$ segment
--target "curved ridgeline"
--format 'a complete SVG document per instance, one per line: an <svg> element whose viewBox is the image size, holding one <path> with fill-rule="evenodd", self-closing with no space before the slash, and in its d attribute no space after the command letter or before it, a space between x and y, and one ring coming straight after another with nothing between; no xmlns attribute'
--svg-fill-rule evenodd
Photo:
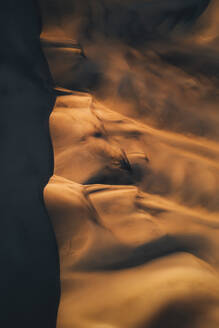
<svg viewBox="0 0 219 328"><path fill-rule="evenodd" d="M40 46L40 22L35 1L31 0L8 0L1 3L0 20L1 49L0 54L0 126L0 151L1 155L0 170L1 175L0 230L0 259L1 263L0 278L0 326L6 328L18 327L27 328L53 328L56 324L56 318L59 299L59 267L57 250L54 232L43 202L43 189L53 171L53 154L50 140L48 120L55 101L55 97L52 92L52 86L49 71Z"/></svg>

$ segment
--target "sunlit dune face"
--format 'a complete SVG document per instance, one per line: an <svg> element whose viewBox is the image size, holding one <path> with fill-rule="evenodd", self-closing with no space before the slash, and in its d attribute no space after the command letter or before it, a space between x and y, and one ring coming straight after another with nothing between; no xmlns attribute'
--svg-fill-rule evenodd
<svg viewBox="0 0 219 328"><path fill-rule="evenodd" d="M219 328L219 322L219 252L219 147L218 82L219 76L217 30L218 5L214 0L206 7L207 1L148 1L70 1L53 2L53 9L44 3L44 19L43 45L56 85L83 92L67 90L60 92L50 119L50 127L55 159L54 175L45 189L45 202L55 229L60 255L62 294L57 327L64 328L177 328ZM139 24L144 33L138 38ZM80 41L80 46L75 44L74 38ZM132 26L133 18L139 17Z"/></svg>
<svg viewBox="0 0 219 328"><path fill-rule="evenodd" d="M50 212L50 214L53 218L53 223L55 230L61 256L61 260L63 260L65 256L71 256L72 259L80 254L86 246L89 241L89 233L91 224L89 221L91 220L92 216L89 205L83 194L83 187L80 185L60 177L53 176L45 192L46 200L46 204ZM71 234L73 230L75 234ZM71 220L73 216L75 219ZM62 224L64 220L65 224Z"/></svg>
<svg viewBox="0 0 219 328"><path fill-rule="evenodd" d="M174 327L180 315L195 327L202 327L202 322L218 322L216 311L218 299L215 289L219 279L214 268L218 268L218 223L216 210L211 212L199 201L200 193L213 193L215 186L209 177L206 182L194 182L198 176L191 172L193 166L198 170L206 170L202 180L213 166L212 173L217 171L217 166L213 159L209 160L205 152L216 155L216 150L194 140L152 129L118 114L95 102L87 95L78 93L59 98L50 120L50 124L55 156L55 175L51 180L45 191L45 201L54 225L61 257L62 289L62 298L59 315L59 327L70 327L75 325L81 327L107 325L113 327L143 327L147 324L158 328L161 321L175 317L170 323ZM119 167L119 180L123 174L126 185L120 185L112 179L110 184L105 184L107 176L109 183L117 157L110 161L107 153L112 152L111 147L118 150L114 154L124 154L130 170ZM189 192L188 186L194 190L194 194L187 201L183 199L181 193ZM98 180L98 184L86 184L93 174ZM191 178L187 183L185 177L190 172ZM103 178L103 173L107 162L108 170ZM169 179L169 191L165 184ZM168 163L168 156L173 162ZM129 308L130 315L125 315ZM190 208L191 200L194 205Z"/></svg>
<svg viewBox="0 0 219 328"><path fill-rule="evenodd" d="M116 183L122 183L122 180L131 179L127 173L129 167L125 167L126 163L126 159L122 149L118 148L116 144L112 142L110 137L105 130L102 122L92 109L92 101L91 96L76 96L69 97L70 103L66 103L63 96L64 105L62 105L62 98L59 99L56 107L51 118L51 131L52 137L58 142L54 145L55 157L55 174L60 175L64 177L80 183L85 183L91 181L98 183L103 178L106 183L108 174L113 175ZM77 155L79 151L81 155L80 160Z"/></svg>

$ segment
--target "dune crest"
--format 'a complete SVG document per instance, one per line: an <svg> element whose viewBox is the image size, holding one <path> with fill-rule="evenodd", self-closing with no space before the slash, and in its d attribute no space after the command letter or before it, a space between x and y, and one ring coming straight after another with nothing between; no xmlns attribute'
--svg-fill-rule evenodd
<svg viewBox="0 0 219 328"><path fill-rule="evenodd" d="M55 228L61 257L61 271L62 293L58 324L59 328L177 328L218 328L219 246L219 140L218 91L219 79L217 18L218 14L217 0L80 0L51 1L42 1L44 50L58 89L58 97L50 122L55 159L55 174L45 190L45 200Z"/></svg>

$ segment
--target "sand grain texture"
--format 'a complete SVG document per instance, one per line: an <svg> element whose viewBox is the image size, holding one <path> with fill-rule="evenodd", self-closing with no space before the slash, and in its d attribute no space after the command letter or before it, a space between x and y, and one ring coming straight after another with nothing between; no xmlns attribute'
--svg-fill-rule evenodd
<svg viewBox="0 0 219 328"><path fill-rule="evenodd" d="M180 166L189 163L197 168L211 170L211 163L202 163L195 151L191 157L184 149L189 145L189 139L175 140L168 135L160 133L106 108L95 101L87 94L74 93L71 95L59 97L50 120L50 125L55 157L55 174L45 191L45 200L56 231L61 256L62 298L59 314L59 327L160 327L164 321L171 327L203 327L212 322L212 328L217 326L219 319L217 315L218 301L218 239L219 231L218 212L208 212L203 206L191 206L179 201L174 189L180 184L186 184L185 178L180 176ZM159 178L163 173L171 182L171 189L166 191ZM197 181L200 187L195 190L194 201L200 196L202 184ZM175 159L167 171L167 153ZM194 143L193 148L199 150L199 146ZM212 172L218 172L215 166ZM179 170L178 176L175 169Z"/></svg>
<svg viewBox="0 0 219 328"><path fill-rule="evenodd" d="M59 94L50 122L50 126L55 158L55 168L54 175L45 189L45 201L55 228L60 253L62 293L58 322L59 328L207 328L219 328L219 219L219 137L218 92L219 80L217 19L219 14L217 0L207 1L112 0L80 1L65 0L62 5L54 0L53 7L42 3L44 28L43 39L56 38L68 46L62 52L60 46L50 46L45 49L50 68L58 86L69 90ZM69 47L70 43L77 39L81 46Z"/></svg>

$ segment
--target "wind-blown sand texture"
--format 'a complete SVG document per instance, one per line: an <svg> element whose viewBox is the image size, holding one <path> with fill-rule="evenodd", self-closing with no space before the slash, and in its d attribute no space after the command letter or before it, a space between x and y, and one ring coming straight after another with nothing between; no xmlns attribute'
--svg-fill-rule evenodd
<svg viewBox="0 0 219 328"><path fill-rule="evenodd" d="M60 48L50 44L45 46L51 70L59 86L88 90L87 81L96 81L95 89L90 92L60 91L50 121L50 127L55 159L55 172L45 190L45 201L55 229L60 254L62 294L57 327L64 328L219 328L219 215L218 77L218 35L215 30L214 19L209 24L209 17L214 17L218 3L212 1L210 8L206 9L207 1L200 1L199 12L181 22L190 5L197 9L198 1L186 2L176 1L174 6L172 1L145 1L150 22L161 29L152 29L153 39L144 44L140 36L137 45L129 35L134 31L117 35L119 19L126 25L127 15L121 4L120 16L113 17L114 9L121 1L97 1L92 5L89 0L91 24L88 13L84 14L85 6L82 0L75 10L79 21L89 25L89 29L81 29L78 35L87 57L83 57L79 47L69 46L71 37L75 37L70 20L70 10L58 36L63 37L62 32L68 35L67 45L61 54ZM182 36L179 31L183 26L196 20L203 13L196 31ZM172 32L171 40L164 39L159 31ZM108 25L101 18L108 7ZM142 7L139 0L134 8L136 13ZM168 11L170 21L162 21ZM78 62L86 64L84 69L79 69ZM44 40L51 33L45 28ZM181 5L186 7L180 17ZM131 7L132 1L127 1L127 8ZM79 72L83 72L81 80Z"/></svg>
<svg viewBox="0 0 219 328"><path fill-rule="evenodd" d="M204 156L199 154L201 149L217 155L213 147L177 135L175 140L171 134L158 131L121 115L104 107L93 100L89 94L72 93L58 98L50 123L55 156L55 173L45 191L45 200L56 231L61 259L62 297L59 315L59 327L161 327L163 322L169 327L206 327L207 324L216 328L219 322L218 312L219 298L218 263L219 232L218 211L208 212L206 208L199 206L189 206L180 202L180 186L195 183L199 186L188 202L201 196L202 192L211 193L213 187L200 180L205 178L207 173L213 180L218 174L217 160L209 160ZM162 178L170 183L159 183ZM188 172L184 172L183 168L188 166ZM190 181L186 179L189 173Z"/></svg>

